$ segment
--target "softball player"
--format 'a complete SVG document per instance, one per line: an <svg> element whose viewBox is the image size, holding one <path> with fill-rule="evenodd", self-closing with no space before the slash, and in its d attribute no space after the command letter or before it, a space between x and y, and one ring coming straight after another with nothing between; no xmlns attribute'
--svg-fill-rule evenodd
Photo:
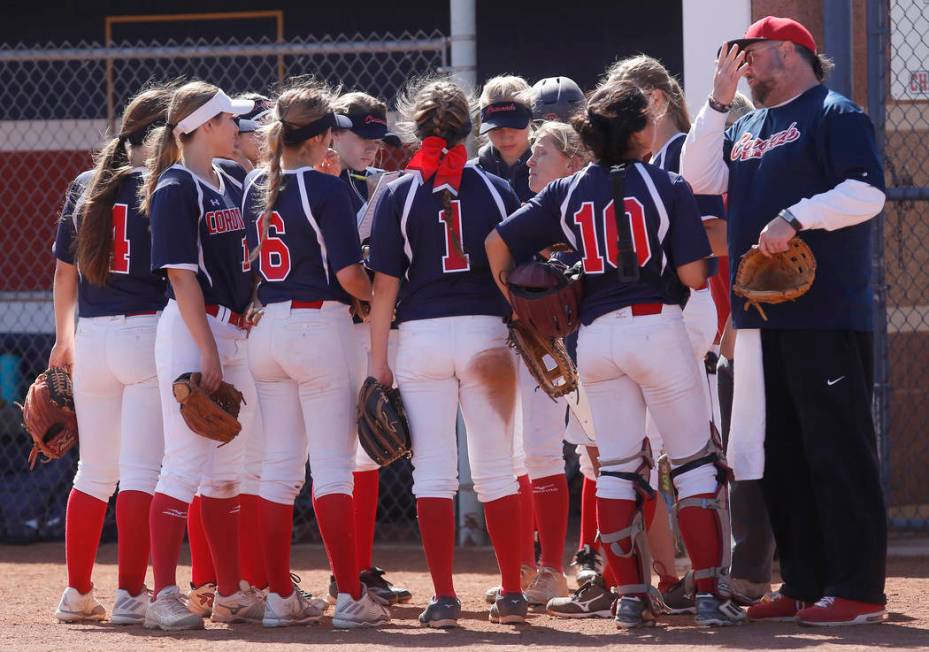
<svg viewBox="0 0 929 652"><path fill-rule="evenodd" d="M255 388L246 365L246 332L242 314L248 306L252 288L252 272L241 211L241 189L212 160L232 157L238 130L233 118L252 109L252 101L233 101L217 87L201 82L189 82L175 92L168 110L167 125L157 133L147 179L141 190L142 210L151 216L153 270L164 270L169 280L168 302L158 322L155 353L164 422L165 450L161 473L151 508L152 562L155 580L154 599L146 614L145 627L169 630L202 628L202 617L189 611L176 584L175 573L189 503L199 488L202 516L216 569L217 587L211 618L219 623L262 619L264 611L263 598L241 578L238 554L239 483L243 470L245 448L255 409ZM239 418L244 428L241 435L223 447L192 432L183 421L172 393L172 382L180 373L200 371L205 391L213 391L224 378L246 395Z"/></svg>
<svg viewBox="0 0 929 652"><path fill-rule="evenodd" d="M295 625L318 620L322 612L291 585L290 550L294 500L302 485L309 450L316 517L339 589L333 625L348 628L376 625L390 621L387 606L358 581L353 522L344 515L352 513L352 478L356 441L353 420L353 394L341 344L341 332L351 330L350 299L371 300L371 284L361 264L361 249L347 187L337 179L312 169L326 154L332 129L350 124L345 116L332 112L330 90L316 83L304 82L285 91L277 100L273 121L268 130L269 168L251 173L246 182L245 208L250 242L256 252L260 282L257 293L264 314L250 336L249 365L255 378L266 437L260 493L270 587L263 623L267 626Z"/></svg>
<svg viewBox="0 0 929 652"><path fill-rule="evenodd" d="M626 629L655 623L648 593L650 575L641 509L651 462L647 440L643 440L646 407L650 410L665 439L679 496L679 519L698 582L697 624L727 625L745 619L741 610L719 594L717 578L722 572L729 541L723 539L718 496L721 491L715 462L718 453L709 437L709 414L700 385L700 373L692 355L679 304L688 287L698 287L706 281L706 261L710 249L693 196L682 178L637 161L650 150L655 131L645 94L633 85L609 82L592 95L587 111L572 121L598 163L550 185L486 238L491 271L502 287L514 257L524 259L565 237L581 255L585 271L578 354L579 373L589 399L600 453L600 470L597 487L598 523L606 557L620 584L616 624ZM608 166L626 163L623 200L639 269L622 271L639 280L617 278L619 263L619 229L613 208L614 179Z"/></svg>
<svg viewBox="0 0 929 652"><path fill-rule="evenodd" d="M347 128L333 129L332 147L339 157L340 177L348 188L354 217L359 224L368 206L368 177L383 171L372 167L383 139L387 134L386 103L362 92L352 92L338 97L333 103L333 110L347 117L351 125ZM373 565L373 550L379 492L379 467L358 444L355 459L353 500L354 510L356 557L362 582L392 604L408 602L412 597L411 592L404 588L395 586L386 579L384 571ZM350 378L353 395L357 395L367 375L370 344L370 331L368 325L356 314L352 331L343 333L350 372ZM332 603L336 602L338 590L334 577L330 583L329 598ZM396 355L396 330L392 328L390 338L390 353Z"/></svg>
<svg viewBox="0 0 929 652"><path fill-rule="evenodd" d="M388 386L394 381L387 354L388 334L395 307L400 336L396 365L398 385L408 414L412 436L414 488L421 535L436 594L420 617L422 625L434 627L455 627L461 611L451 577L455 527L453 498L458 488L457 469L456 417L459 402L467 429L471 468L476 492L485 509L487 524L502 575L502 591L489 611L491 622L523 623L528 605L521 591L518 540L519 500L512 462L512 427L516 385L514 360L506 345L506 302L494 286L480 242L494 226L519 205L517 198L505 181L467 163L463 142L471 130L468 96L451 81L437 80L413 86L398 106L407 123L402 125L423 143L408 165L409 173L389 185L375 215L372 234L370 267L376 271L371 317L372 375Z"/></svg>
<svg viewBox="0 0 929 652"><path fill-rule="evenodd" d="M521 584L531 604L544 604L551 597L567 592L561 561L567 517L567 493L561 444L564 427L565 403L551 401L537 386L523 363L518 361L518 383L519 395L514 443L514 464L519 484L522 504L520 514ZM530 130L534 95L526 80L519 76L505 75L492 78L485 83L480 99L480 134L491 141L480 149L474 162L484 170L507 180L521 202L528 201L534 193L529 184ZM537 526L543 548L541 569L537 568L534 541ZM485 592L485 599L492 604L500 589L497 585ZM546 506L541 512L536 497Z"/></svg>
<svg viewBox="0 0 929 652"><path fill-rule="evenodd" d="M117 135L97 156L95 168L78 176L69 189L54 243L56 262L54 301L56 320L56 339L48 365L73 368L74 396L81 439L78 469L68 501L66 520L66 558L69 582L55 614L60 621L103 620L107 613L93 595L91 577L108 501L119 482L117 509L119 579L111 621L115 624L141 624L150 599L143 584L148 564L148 512L159 471L163 448L161 410L154 360L155 331L158 315L165 303L165 280L151 272L148 220L137 211L137 196L148 151L143 140L154 127L163 124L171 89L153 87L138 94L127 106ZM74 331L75 304L79 307L80 321Z"/></svg>

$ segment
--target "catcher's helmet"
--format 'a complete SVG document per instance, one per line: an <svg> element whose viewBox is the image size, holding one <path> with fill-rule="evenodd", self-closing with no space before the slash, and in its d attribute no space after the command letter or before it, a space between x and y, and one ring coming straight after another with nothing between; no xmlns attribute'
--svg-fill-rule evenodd
<svg viewBox="0 0 929 652"><path fill-rule="evenodd" d="M566 122L580 109L586 106L586 99L581 89L572 79L565 77L551 77L539 80L533 87L535 95L535 101L533 109L533 118L537 120L554 120Z"/></svg>
<svg viewBox="0 0 929 652"><path fill-rule="evenodd" d="M555 338L568 336L578 329L582 290L580 267L568 268L564 265L555 261L541 262L532 261L516 267L507 278L507 284L511 305L519 319L541 336Z"/></svg>

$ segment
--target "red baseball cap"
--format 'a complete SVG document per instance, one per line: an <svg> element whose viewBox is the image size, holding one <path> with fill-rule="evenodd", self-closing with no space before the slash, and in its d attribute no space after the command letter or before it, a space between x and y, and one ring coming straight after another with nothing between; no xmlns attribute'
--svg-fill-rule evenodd
<svg viewBox="0 0 929 652"><path fill-rule="evenodd" d="M808 29L798 22L790 18L784 18L772 16L767 16L750 25L743 38L731 41L729 45L736 44L742 49L751 43L769 40L776 41L788 41L806 48L815 54L817 50L816 42Z"/></svg>

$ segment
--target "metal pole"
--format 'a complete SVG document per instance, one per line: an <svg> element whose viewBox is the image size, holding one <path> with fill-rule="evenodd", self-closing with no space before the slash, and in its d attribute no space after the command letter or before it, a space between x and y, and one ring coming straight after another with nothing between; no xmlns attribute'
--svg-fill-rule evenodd
<svg viewBox="0 0 929 652"><path fill-rule="evenodd" d="M469 90L473 90L477 84L476 49L476 0L450 0L450 12L451 72L456 81Z"/></svg>
<svg viewBox="0 0 929 652"><path fill-rule="evenodd" d="M851 43L852 21L851 0L823 0L824 20L824 52L830 56L835 64L835 68L826 82L831 89L847 97L852 97L852 54Z"/></svg>
<svg viewBox="0 0 929 652"><path fill-rule="evenodd" d="M889 352L887 326L887 288L885 272L885 250L884 235L885 217L883 212L875 219L874 230L872 266L874 294L874 395L873 408L880 460L882 483L885 495L889 497L890 487L890 378L888 360ZM867 0L868 45L867 54L868 110L875 129L876 149L883 154L885 145L885 130L886 112L885 45L886 17L884 0Z"/></svg>

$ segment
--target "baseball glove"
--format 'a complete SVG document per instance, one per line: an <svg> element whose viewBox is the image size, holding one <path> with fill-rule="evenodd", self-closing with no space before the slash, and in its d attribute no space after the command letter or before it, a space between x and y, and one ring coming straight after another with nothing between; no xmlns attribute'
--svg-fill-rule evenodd
<svg viewBox="0 0 929 652"><path fill-rule="evenodd" d="M795 237L788 244L788 250L769 257L764 255L755 247L742 256L737 272L733 290L736 295L745 299L744 310L748 310L750 306L754 306L766 321L767 317L760 303L776 304L795 300L805 294L811 287L815 279L816 261L808 245L802 240Z"/></svg>
<svg viewBox="0 0 929 652"><path fill-rule="evenodd" d="M28 457L29 466L32 470L41 457L43 463L60 458L78 443L78 430L74 405L72 383L67 370L59 367L52 367L39 375L29 389L23 404L17 404L22 410L23 427L33 440L33 447Z"/></svg>
<svg viewBox="0 0 929 652"><path fill-rule="evenodd" d="M363 384L358 396L357 422L359 441L370 458L381 466L386 466L401 458L408 458L412 456L410 429L398 389L385 387L372 377L368 377Z"/></svg>
<svg viewBox="0 0 929 652"><path fill-rule="evenodd" d="M201 374L197 372L181 374L173 383L173 393L180 405L180 412L186 424L193 432L209 439L221 442L220 446L227 444L235 438L241 430L241 425L238 420L241 404L245 402L243 394L231 384L222 381L218 390L209 395L201 388Z"/></svg>
<svg viewBox="0 0 929 652"><path fill-rule="evenodd" d="M561 338L546 337L538 333L520 320L509 322L508 345L516 350L523 360L527 368L541 388L553 399L573 392L577 387L577 374L575 366L566 349ZM549 367L548 360L554 361L554 367Z"/></svg>

